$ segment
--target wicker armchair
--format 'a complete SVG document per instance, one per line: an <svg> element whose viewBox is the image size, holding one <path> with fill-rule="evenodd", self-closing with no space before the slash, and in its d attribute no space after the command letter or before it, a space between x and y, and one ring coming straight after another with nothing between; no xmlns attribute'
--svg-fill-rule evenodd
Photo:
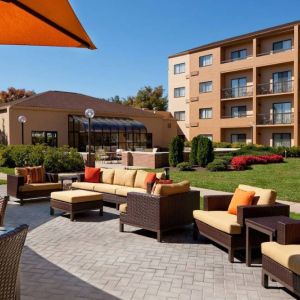
<svg viewBox="0 0 300 300"><path fill-rule="evenodd" d="M199 233L204 236L214 241L228 250L228 260L233 263L234 259L234 254L236 250L245 249L246 243L245 226L245 219L247 218L271 216L289 216L289 206L276 202L272 205L261 205L243 206L239 206L237 210L237 222L241 227L241 232L238 234L232 234L222 231L195 218L194 229L194 238L197 239ZM229 205L233 195L212 195L210 196L204 196L204 211L227 211ZM258 197L254 197L254 203L258 202ZM261 242L259 239L257 243Z"/></svg>
<svg viewBox="0 0 300 300"><path fill-rule="evenodd" d="M157 240L161 242L163 232L193 223L193 210L200 208L200 191L190 191L189 192L167 196L155 196L150 194L134 193L128 193L127 198L127 205L126 212L124 211L120 213L120 231L124 232L124 224L130 225L152 231L157 233Z"/></svg>
<svg viewBox="0 0 300 300"><path fill-rule="evenodd" d="M277 242L267 242L262 244L262 285L266 288L268 288L269 277L278 282L295 294L300 299L300 267L299 269L300 261L300 221L292 220L285 222L278 222L277 227ZM283 265L284 261L287 265ZM294 269L296 266L297 270ZM290 244L292 248L289 247Z"/></svg>
<svg viewBox="0 0 300 300"><path fill-rule="evenodd" d="M4 198L0 198L0 227L2 227L4 223L4 219L6 210L7 204L9 197L5 196Z"/></svg>
<svg viewBox="0 0 300 300"><path fill-rule="evenodd" d="M11 231L0 236L0 299L11 300L20 299L20 285L18 273L19 269L19 264L22 251L25 241L28 229L28 225L22 225Z"/></svg>

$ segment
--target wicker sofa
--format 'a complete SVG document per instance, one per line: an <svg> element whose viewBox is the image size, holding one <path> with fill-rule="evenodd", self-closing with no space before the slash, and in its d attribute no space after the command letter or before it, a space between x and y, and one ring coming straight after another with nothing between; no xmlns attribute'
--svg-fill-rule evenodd
<svg viewBox="0 0 300 300"><path fill-rule="evenodd" d="M21 207L24 203L24 199L28 199L48 197L50 196L51 192L60 191L62 190L62 184L58 182L58 175L56 174L45 173L44 182L40 183L33 183L29 184L25 183L25 179L24 176L10 175L7 176L7 195L18 199L20 200Z"/></svg>
<svg viewBox="0 0 300 300"><path fill-rule="evenodd" d="M126 204L121 204L120 209L120 232L124 232L124 224L145 229L151 231L156 232L157 236L157 241L161 243L163 231L164 232L193 223L193 211L199 209L200 205L200 191L190 191L190 185L188 181L184 181L179 183L157 186L152 194L148 194L132 193L128 193Z"/></svg>
<svg viewBox="0 0 300 300"><path fill-rule="evenodd" d="M234 262L234 255L236 250L245 249L246 244L245 229L245 219L247 218L282 215L283 216L289 216L289 206L275 202L276 198L276 192L271 190L264 189L243 185L238 185L241 190L255 191L254 205L248 206L239 206L237 209L237 215L232 215L227 212L232 196L233 195L220 195L204 196L204 210L197 210L193 212L194 218L194 237L196 240L199 233L215 242L228 250L228 258L230 262ZM256 243L258 247L263 240L258 235Z"/></svg>
<svg viewBox="0 0 300 300"><path fill-rule="evenodd" d="M286 223L278 222L277 227L277 242L266 242L261 245L262 255L262 284L266 289L268 286L269 277L274 280L280 283L292 292L296 294L297 298L300 298L300 221L291 220Z"/></svg>
<svg viewBox="0 0 300 300"><path fill-rule="evenodd" d="M133 192L141 194L151 193L152 184L145 185L145 180L148 174L148 172L141 170L108 169L104 168L101 168L100 178L100 182L96 183L84 182L84 176L81 176L80 181L72 183L72 189L78 189L98 192L103 194L103 201L115 204L118 209L119 205L126 202L128 193ZM156 176L158 179L162 179L164 177L164 173L157 173Z"/></svg>

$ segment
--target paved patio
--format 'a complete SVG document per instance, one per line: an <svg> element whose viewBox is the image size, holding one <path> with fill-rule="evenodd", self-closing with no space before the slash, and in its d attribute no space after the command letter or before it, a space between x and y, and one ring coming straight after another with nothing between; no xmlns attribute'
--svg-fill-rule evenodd
<svg viewBox="0 0 300 300"><path fill-rule="evenodd" d="M97 212L83 213L76 222L71 223L67 217L57 215L53 217L49 217L49 202L38 202L26 203L22 208L17 204L9 203L6 219L6 225L12 225L26 223L30 225L30 231L28 235L22 259L22 299L198 299L294 299L286 291L278 288L276 283L271 284L277 288L268 290L261 287L260 282L261 269L257 267L247 268L244 263L238 263L230 264L227 260L227 254L221 249L202 239L194 243L190 227L166 235L163 243L158 243L153 234L134 228L125 226L126 233L118 233L118 212L112 208L105 207L103 217L99 217Z"/></svg>

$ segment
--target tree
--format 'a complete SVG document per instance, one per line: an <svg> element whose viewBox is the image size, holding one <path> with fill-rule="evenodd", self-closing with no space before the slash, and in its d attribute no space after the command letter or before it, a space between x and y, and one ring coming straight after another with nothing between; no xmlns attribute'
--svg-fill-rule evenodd
<svg viewBox="0 0 300 300"><path fill-rule="evenodd" d="M191 150L189 160L190 160L190 164L193 165L197 165L198 161L197 160L198 142L198 136L197 136L193 138L191 144Z"/></svg>
<svg viewBox="0 0 300 300"><path fill-rule="evenodd" d="M214 158L213 145L211 141L211 140L206 137L200 136L198 136L198 140L197 159L198 165L199 165L202 167L208 166L206 165L214 160Z"/></svg>
<svg viewBox="0 0 300 300"><path fill-rule="evenodd" d="M122 98L119 96L115 96L107 99L107 101L111 102L125 105L130 106L137 108L145 108L151 110L166 111L167 109L167 102L168 104L167 98L164 94L164 90L162 86L160 86L153 88L149 86L146 86L138 91L136 96L129 96L126 98Z"/></svg>
<svg viewBox="0 0 300 300"><path fill-rule="evenodd" d="M178 165L180 163L184 161L183 150L184 152L184 142L182 138L178 136L176 136L172 141L169 147L169 164L174 167Z"/></svg>
<svg viewBox="0 0 300 300"><path fill-rule="evenodd" d="M167 97L162 94L164 94L164 90L162 86L160 86L153 88L149 86L145 86L145 87L139 90L133 101L132 106L139 108L145 108L150 110L154 110L154 109L162 111L166 111L167 109Z"/></svg>
<svg viewBox="0 0 300 300"><path fill-rule="evenodd" d="M6 90L8 91L0 91L0 102L3 103L11 102L12 101L29 97L35 94L35 92L33 91L22 89L18 89L11 87Z"/></svg>

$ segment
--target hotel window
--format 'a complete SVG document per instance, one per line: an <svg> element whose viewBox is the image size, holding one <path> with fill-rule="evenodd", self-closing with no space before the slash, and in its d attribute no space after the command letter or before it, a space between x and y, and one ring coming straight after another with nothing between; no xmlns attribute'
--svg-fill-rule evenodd
<svg viewBox="0 0 300 300"><path fill-rule="evenodd" d="M246 117L247 115L247 107L245 106L233 106L235 107L231 107L231 117L234 118Z"/></svg>
<svg viewBox="0 0 300 300"><path fill-rule="evenodd" d="M199 89L200 93L203 93L212 92L212 81L209 81L205 82L201 82L199 85Z"/></svg>
<svg viewBox="0 0 300 300"><path fill-rule="evenodd" d="M210 55L200 56L199 59L199 65L200 67L204 67L207 66L212 65L213 60L213 56L211 53Z"/></svg>
<svg viewBox="0 0 300 300"><path fill-rule="evenodd" d="M185 63L180 63L182 64L178 64L174 65L174 74L178 74L185 73Z"/></svg>
<svg viewBox="0 0 300 300"><path fill-rule="evenodd" d="M43 144L47 145L51 147L57 147L57 132L55 131L32 131L32 144L34 145L39 144Z"/></svg>
<svg viewBox="0 0 300 300"><path fill-rule="evenodd" d="M202 119L211 119L212 117L212 108L202 108L204 109L200 109L199 112L199 118Z"/></svg>
<svg viewBox="0 0 300 300"><path fill-rule="evenodd" d="M289 40L285 40L276 42L273 43L273 50L274 52L278 52L288 50L292 48L292 41L291 39L287 39Z"/></svg>
<svg viewBox="0 0 300 300"><path fill-rule="evenodd" d="M247 49L240 49L242 50L232 51L231 54L231 60L238 60L247 58Z"/></svg>
<svg viewBox="0 0 300 300"><path fill-rule="evenodd" d="M231 137L231 143L246 143L246 134L232 134Z"/></svg>
<svg viewBox="0 0 300 300"><path fill-rule="evenodd" d="M208 138L210 141L213 141L213 135L209 134L200 134L200 136Z"/></svg>
<svg viewBox="0 0 300 300"><path fill-rule="evenodd" d="M174 91L174 97L177 98L181 97L185 97L185 87L178 87L180 88L175 88Z"/></svg>
<svg viewBox="0 0 300 300"><path fill-rule="evenodd" d="M291 134L289 133L274 133L273 136L273 147L291 147Z"/></svg>
<svg viewBox="0 0 300 300"><path fill-rule="evenodd" d="M177 121L185 121L185 111L176 111L175 113L174 111L174 116Z"/></svg>

